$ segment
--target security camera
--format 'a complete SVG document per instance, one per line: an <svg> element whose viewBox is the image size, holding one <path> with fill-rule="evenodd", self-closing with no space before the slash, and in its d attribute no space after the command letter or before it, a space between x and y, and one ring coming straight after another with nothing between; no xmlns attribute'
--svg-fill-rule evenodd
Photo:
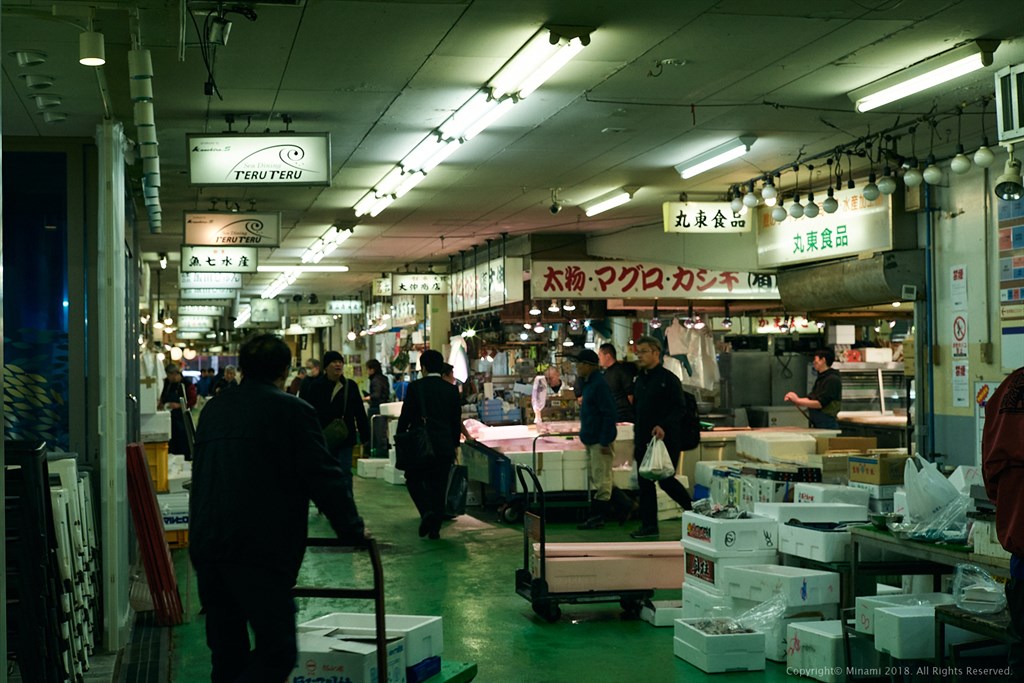
<svg viewBox="0 0 1024 683"><path fill-rule="evenodd" d="M554 202L549 206L549 210L551 214L558 214L562 209L562 205L558 202Z"/></svg>

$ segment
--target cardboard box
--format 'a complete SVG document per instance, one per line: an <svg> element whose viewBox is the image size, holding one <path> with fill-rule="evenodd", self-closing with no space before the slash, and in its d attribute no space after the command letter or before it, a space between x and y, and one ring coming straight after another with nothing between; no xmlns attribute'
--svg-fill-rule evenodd
<svg viewBox="0 0 1024 683"><path fill-rule="evenodd" d="M684 566L680 559L682 553L678 543L668 542L579 543L545 544L545 576L550 592L580 592L596 590L659 589L671 589L681 584L684 576ZM539 544L533 544L530 560L531 575L540 577Z"/></svg>
<svg viewBox="0 0 1024 683"><path fill-rule="evenodd" d="M779 524L777 520L761 517L754 517L746 519L723 519L708 517L689 511L683 513L682 522L682 538L721 551L751 552L777 549L778 543Z"/></svg>
<svg viewBox="0 0 1024 683"><path fill-rule="evenodd" d="M902 484L904 480L904 466L908 456L904 453L878 453L854 456L849 457L849 477L851 482L859 482L880 485Z"/></svg>
<svg viewBox="0 0 1024 683"><path fill-rule="evenodd" d="M386 633L389 638L404 638L406 668L411 667L426 659L443 654L443 625L442 618L438 616L429 616L385 614ZM329 629L340 634L346 634L362 638L374 638L376 631L376 615L369 613L332 613L297 625L297 629L299 633Z"/></svg>
<svg viewBox="0 0 1024 683"><path fill-rule="evenodd" d="M728 634L709 634L695 627L701 619L680 619L675 621L674 640L674 655L708 673L732 671L756 671L765 669L764 644L764 634L760 632Z"/></svg>
<svg viewBox="0 0 1024 683"><path fill-rule="evenodd" d="M818 454L826 454L832 451L851 452L866 453L869 449L873 449L877 448L877 438L873 437L832 437L818 436L816 439L816 448Z"/></svg>
<svg viewBox="0 0 1024 683"><path fill-rule="evenodd" d="M321 681L342 681L354 683L382 683L378 671L376 655L376 645L372 638L368 640L349 638L331 628L298 633L298 665L287 678L287 683L317 683ZM405 683L405 646L403 638L394 638L387 641L387 683Z"/></svg>

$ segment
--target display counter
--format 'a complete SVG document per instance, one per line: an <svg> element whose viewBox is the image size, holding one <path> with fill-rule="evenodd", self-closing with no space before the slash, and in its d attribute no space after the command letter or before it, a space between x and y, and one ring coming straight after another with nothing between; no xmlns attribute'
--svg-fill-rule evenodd
<svg viewBox="0 0 1024 683"><path fill-rule="evenodd" d="M908 421L906 415L882 414L876 411L841 411L837 417L841 429L844 436L873 437L877 439L878 448L896 448L907 447L907 429Z"/></svg>

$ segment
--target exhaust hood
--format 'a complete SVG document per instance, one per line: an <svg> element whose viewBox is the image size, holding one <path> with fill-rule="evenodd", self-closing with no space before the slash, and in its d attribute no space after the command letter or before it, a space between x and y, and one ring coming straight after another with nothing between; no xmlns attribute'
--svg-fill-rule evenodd
<svg viewBox="0 0 1024 683"><path fill-rule="evenodd" d="M922 249L880 253L865 259L852 259L778 271L777 276L778 287L784 307L790 311L823 311L880 304L923 297L925 285L925 255Z"/></svg>

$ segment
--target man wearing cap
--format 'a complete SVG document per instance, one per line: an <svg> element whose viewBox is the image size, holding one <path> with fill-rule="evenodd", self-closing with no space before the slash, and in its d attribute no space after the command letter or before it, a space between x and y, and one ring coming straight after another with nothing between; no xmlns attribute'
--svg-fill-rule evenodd
<svg viewBox="0 0 1024 683"><path fill-rule="evenodd" d="M320 375L311 383L306 393L299 395L315 408L322 429L327 429L325 436L332 431L331 424L336 420L341 420L347 431L347 435L341 439L327 438L330 451L338 456L345 472L351 474L352 451L356 442L357 429L360 443L369 443L369 423L357 384L343 376L344 363L342 355L335 351L327 351L323 357Z"/></svg>
<svg viewBox="0 0 1024 683"><path fill-rule="evenodd" d="M581 393L580 416L580 438L586 449L591 485L595 492L591 505L591 516L577 528L585 530L602 528L608 518L617 508L620 521L624 522L633 509L634 504L621 490L614 488L612 483L613 445L617 435L616 424L616 408L613 395L599 367L599 359L596 353L589 349L583 349L577 356L576 363L578 383Z"/></svg>

